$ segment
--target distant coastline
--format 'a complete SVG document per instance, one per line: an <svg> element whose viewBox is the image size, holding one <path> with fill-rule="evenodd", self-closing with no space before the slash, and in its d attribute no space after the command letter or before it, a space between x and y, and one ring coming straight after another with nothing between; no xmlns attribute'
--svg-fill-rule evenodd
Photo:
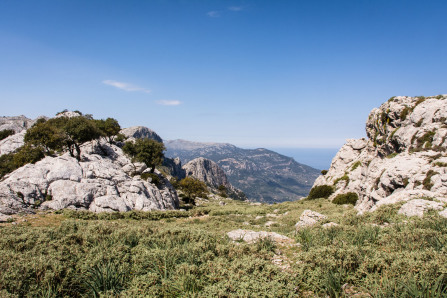
<svg viewBox="0 0 447 298"><path fill-rule="evenodd" d="M340 148L268 148L268 149L279 153L286 156L294 158L298 162L312 167L321 170L329 168L332 160Z"/></svg>

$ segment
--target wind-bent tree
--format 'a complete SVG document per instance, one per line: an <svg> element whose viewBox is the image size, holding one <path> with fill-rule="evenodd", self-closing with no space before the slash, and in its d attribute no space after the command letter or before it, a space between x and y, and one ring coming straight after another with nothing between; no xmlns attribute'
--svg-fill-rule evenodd
<svg viewBox="0 0 447 298"><path fill-rule="evenodd" d="M110 144L113 142L113 137L117 135L121 129L121 128L117 120L113 118L107 118L106 120L100 119L102 120L95 120L95 122L96 126L100 129L103 134L108 140Z"/></svg>
<svg viewBox="0 0 447 298"><path fill-rule="evenodd" d="M41 147L49 154L52 150L59 151L66 149L69 151L70 155L80 161L81 155L80 144L99 138L102 134L101 130L96 126L94 121L83 116L82 116L68 118L64 117L50 119L46 121L45 119L40 119L25 133L25 142L33 145Z"/></svg>
<svg viewBox="0 0 447 298"><path fill-rule="evenodd" d="M140 162L145 163L147 167L151 169L151 173L154 173L155 167L161 165L163 161L164 156L163 152L165 148L164 144L156 141L152 139L145 138L141 139L137 139L134 143L130 141L125 143L122 149L125 154L131 158L132 162Z"/></svg>

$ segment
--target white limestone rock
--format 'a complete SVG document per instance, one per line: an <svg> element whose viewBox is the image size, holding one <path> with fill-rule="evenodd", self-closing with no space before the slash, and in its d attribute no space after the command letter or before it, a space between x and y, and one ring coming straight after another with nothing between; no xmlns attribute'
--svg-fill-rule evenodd
<svg viewBox="0 0 447 298"><path fill-rule="evenodd" d="M263 231L257 232L250 230L246 230L239 229L228 232L227 235L230 239L234 241L238 241L242 240L248 243L252 243L255 242L260 239L268 238L276 242L285 244L288 243L293 243L292 239L286 236L273 232L269 232Z"/></svg>
<svg viewBox="0 0 447 298"><path fill-rule="evenodd" d="M366 127L368 139L348 140L335 156L327 173L316 179L314 186L325 185L335 186L335 192L329 199L333 199L336 195L351 192L358 193L359 199L355 207L360 213L367 211L374 211L380 205L400 202L422 197L427 197L438 199L447 197L447 130L447 95L435 96L437 97L419 98L401 96L392 98L378 108L372 110L367 120Z"/></svg>
<svg viewBox="0 0 447 298"><path fill-rule="evenodd" d="M402 214L407 216L409 217L414 216L423 217L425 211L430 210L441 210L444 208L444 204L439 202L432 201L421 199L415 199L411 200L406 203L399 209L398 214Z"/></svg>
<svg viewBox="0 0 447 298"><path fill-rule="evenodd" d="M304 210L300 217L300 221L298 221L295 225L296 229L298 230L302 228L310 227L327 218L326 216L317 212L309 210Z"/></svg>
<svg viewBox="0 0 447 298"><path fill-rule="evenodd" d="M90 210L96 212L104 211L157 210L173 209L178 207L178 199L176 191L169 182L157 171L162 182L159 187L140 178L140 176L130 177L125 169L133 166L129 159L125 156L119 147L102 142L101 145L103 150L98 149L98 145L95 141L82 145L82 160L79 162L67 153L57 157L46 157L42 160L34 164L28 164L5 176L0 183L0 213L11 214L23 211L31 211L36 208L57 210L66 208Z"/></svg>

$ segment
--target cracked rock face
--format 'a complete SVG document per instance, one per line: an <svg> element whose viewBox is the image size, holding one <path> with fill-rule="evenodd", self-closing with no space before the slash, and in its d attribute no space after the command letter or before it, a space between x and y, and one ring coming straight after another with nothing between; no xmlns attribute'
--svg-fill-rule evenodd
<svg viewBox="0 0 447 298"><path fill-rule="evenodd" d="M185 176L191 176L199 180L204 182L214 188L217 188L221 185L223 185L229 189L233 189L233 186L229 182L225 173L219 166L218 164L208 159L202 157L191 160L181 168L185 171Z"/></svg>
<svg viewBox="0 0 447 298"><path fill-rule="evenodd" d="M326 185L334 186L336 192L328 199L333 199L336 195L351 192L356 192L360 196L355 208L361 212L374 210L380 205L400 202L418 198L426 197L441 201L447 197L447 95L441 95L427 98L417 97L394 97L379 107L371 111L366 124L367 139L348 140L335 156L327 173L317 178L313 186Z"/></svg>
<svg viewBox="0 0 447 298"><path fill-rule="evenodd" d="M131 177L129 173L144 171L146 167L141 164L132 164L119 147L101 142L102 151L96 142L85 143L82 147L82 160L79 162L67 153L57 157L46 157L42 160L34 164L28 164L5 176L0 183L0 214L12 214L24 211L32 211L37 208L58 210L65 208L88 210L95 212L108 211L120 211L139 210L143 211L173 209L178 207L178 200L177 193L167 179L160 175L161 184L157 187L153 184L141 179L139 175Z"/></svg>

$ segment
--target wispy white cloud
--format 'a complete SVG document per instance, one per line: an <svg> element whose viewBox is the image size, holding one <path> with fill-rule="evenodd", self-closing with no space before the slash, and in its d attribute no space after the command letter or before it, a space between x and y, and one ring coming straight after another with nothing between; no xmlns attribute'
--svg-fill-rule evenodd
<svg viewBox="0 0 447 298"><path fill-rule="evenodd" d="M116 88L130 92L140 92L149 93L152 91L148 89L147 89L128 83L111 80L105 80L101 83L111 86L116 87Z"/></svg>
<svg viewBox="0 0 447 298"><path fill-rule="evenodd" d="M181 104L182 102L178 100L159 100L155 102L160 105L171 106L176 106Z"/></svg>
<svg viewBox="0 0 447 298"><path fill-rule="evenodd" d="M228 10L233 11L242 11L243 9L243 7L241 6L232 6L228 7Z"/></svg>
<svg viewBox="0 0 447 298"><path fill-rule="evenodd" d="M209 11L208 13L207 11L207 16L210 17L214 18L219 17L220 17L220 13L217 11Z"/></svg>

